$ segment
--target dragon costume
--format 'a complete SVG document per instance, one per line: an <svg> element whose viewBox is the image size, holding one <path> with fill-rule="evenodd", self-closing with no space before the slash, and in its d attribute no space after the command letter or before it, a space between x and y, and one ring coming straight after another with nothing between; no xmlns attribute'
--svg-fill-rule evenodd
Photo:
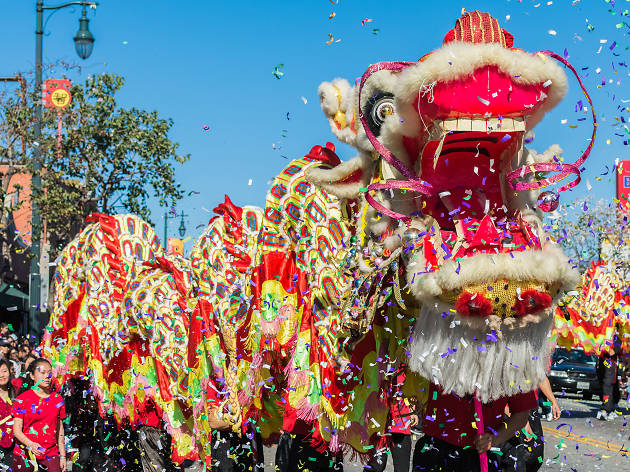
<svg viewBox="0 0 630 472"><path fill-rule="evenodd" d="M382 444L393 380L406 364L419 375L409 375L405 390L421 404L428 380L457 395L473 394L482 402L534 388L544 377L555 304L565 291L573 289L578 279L563 254L543 230L541 210L554 209L559 194L537 190L573 175L558 191L574 187L593 142L573 165L563 161L557 144L541 154L524 147L537 123L565 96L568 80L555 58L573 70L565 60L548 51L531 54L513 47L514 38L489 14L476 11L464 14L445 38L443 47L414 62L387 62L371 65L354 87L340 78L319 86L322 109L336 138L356 148L358 155L341 163L332 143L313 147L307 155L288 164L273 181L264 209L234 205L227 196L187 258L165 256L151 227L132 215L91 215L88 226L63 251L55 278L55 303L43 345L59 376L90 372L103 410L135 424L134 405L151 397L159 407L175 441L174 458L209 454L210 423L218 416L239 432L252 425L270 442L280 430L283 416L293 415L312 424L311 441L332 451L352 449L361 455Z"/></svg>

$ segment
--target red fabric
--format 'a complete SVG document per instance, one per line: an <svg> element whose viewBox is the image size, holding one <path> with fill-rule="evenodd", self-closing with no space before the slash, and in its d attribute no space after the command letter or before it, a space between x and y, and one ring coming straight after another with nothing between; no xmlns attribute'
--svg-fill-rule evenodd
<svg viewBox="0 0 630 472"><path fill-rule="evenodd" d="M480 433L472 426L475 422L473 396L468 396L460 398L452 394L445 394L438 385L430 384L429 398L423 423L423 430L427 435L432 436L459 447L472 447L474 439ZM506 404L512 413L526 411L536 408L537 403L534 391L507 397L503 397L487 404L483 404L483 419L486 432L498 431L502 425Z"/></svg>
<svg viewBox="0 0 630 472"><path fill-rule="evenodd" d="M501 28L497 20L488 13L476 11L464 13L457 21L454 28L448 32L444 39L444 43L448 43L454 41L458 41L472 43L497 43L505 47L512 48L514 40L513 35Z"/></svg>
<svg viewBox="0 0 630 472"><path fill-rule="evenodd" d="M455 308L459 314L466 316L487 316L493 313L493 307L491 302L481 293L477 292L471 293L467 291L463 291L458 298L455 305Z"/></svg>
<svg viewBox="0 0 630 472"><path fill-rule="evenodd" d="M19 377L12 379L11 382L13 386L15 392L18 393L20 392L24 383L24 379L22 377Z"/></svg>
<svg viewBox="0 0 630 472"><path fill-rule="evenodd" d="M9 417L9 419L5 422L0 425L0 432L1 436L0 441L0 447L5 448L12 446L13 442L13 421L11 417L11 412L12 404L6 402L0 397L0 421L4 420L5 418Z"/></svg>
<svg viewBox="0 0 630 472"><path fill-rule="evenodd" d="M509 122L509 118L522 116L525 110L528 115L532 114L542 106L541 93L548 91L543 85L544 79L537 83L529 84L515 81L510 74L505 73L497 65L489 65L476 69L465 77L451 80L437 82L429 94L421 95L416 102L422 115L432 118L442 119L474 116L480 119L489 113L493 116L500 116Z"/></svg>
<svg viewBox="0 0 630 472"><path fill-rule="evenodd" d="M53 457L45 457L37 458L38 470L48 472L60 472L60 459L58 455ZM14 456L14 472L34 472L34 464L23 457L19 456Z"/></svg>
<svg viewBox="0 0 630 472"><path fill-rule="evenodd" d="M514 306L515 311L517 316L523 316L531 313L535 313L543 309L549 308L552 304L552 299L550 295L544 292L541 292L534 289L528 289L521 293L519 298Z"/></svg>
<svg viewBox="0 0 630 472"><path fill-rule="evenodd" d="M62 398L57 392L52 392L47 398L43 398L36 394L34 390L30 389L17 397L13 405L11 413L14 418L21 418L23 422L22 431L26 437L42 446L45 450L37 457L50 457L59 455L57 443L57 428L58 420L66 418L65 406ZM13 452L17 456L25 457L25 450L23 445L17 441Z"/></svg>
<svg viewBox="0 0 630 472"><path fill-rule="evenodd" d="M410 420L411 410L409 406L405 401L402 390L402 387L405 381L406 375L402 370L396 377L392 389L392 393L390 403L390 408L391 422L389 426L389 431L392 433L410 434Z"/></svg>
<svg viewBox="0 0 630 472"><path fill-rule="evenodd" d="M160 429L161 425L161 421L158 410L154 402L150 399L145 399L145 402L136 402L137 424L140 424Z"/></svg>
<svg viewBox="0 0 630 472"><path fill-rule="evenodd" d="M283 413L283 424L282 429L287 432L291 434L296 434L306 436L313 432L314 426L311 424L297 417L295 409L287 405L285 405Z"/></svg>
<svg viewBox="0 0 630 472"><path fill-rule="evenodd" d="M333 143L327 141L325 147L320 145L313 146L309 152L305 157L314 159L330 165L333 167L335 167L341 163L339 158L335 152L335 147Z"/></svg>

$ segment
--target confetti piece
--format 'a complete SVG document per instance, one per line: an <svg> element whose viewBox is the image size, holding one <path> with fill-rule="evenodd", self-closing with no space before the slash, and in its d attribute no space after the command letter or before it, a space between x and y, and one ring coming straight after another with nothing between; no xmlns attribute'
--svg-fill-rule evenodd
<svg viewBox="0 0 630 472"><path fill-rule="evenodd" d="M548 34L555 36L557 35L557 32L554 30L548 30Z"/></svg>
<svg viewBox="0 0 630 472"><path fill-rule="evenodd" d="M490 101L487 100L483 98L478 96L479 97L477 97L480 102L487 106L490 105Z"/></svg>
<svg viewBox="0 0 630 472"><path fill-rule="evenodd" d="M272 73L273 76L277 78L275 79L281 79L284 75L284 71L283 73L280 69L284 68L284 64L277 64L279 65L275 66L274 70Z"/></svg>

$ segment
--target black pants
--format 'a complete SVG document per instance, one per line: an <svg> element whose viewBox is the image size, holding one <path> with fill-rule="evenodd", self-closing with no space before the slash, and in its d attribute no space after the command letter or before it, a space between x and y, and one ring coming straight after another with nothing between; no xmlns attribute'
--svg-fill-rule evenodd
<svg viewBox="0 0 630 472"><path fill-rule="evenodd" d="M8 472L12 471L13 467L13 452L14 446L7 447L9 448L0 447L0 454L2 454L2 458L0 460L0 464L1 472Z"/></svg>
<svg viewBox="0 0 630 472"><path fill-rule="evenodd" d="M413 459L413 472L480 472L480 456L476 449L471 447L466 449L452 445L435 437L425 436L416 443ZM492 452L488 452L488 472L502 472L503 470L499 462L500 456Z"/></svg>
<svg viewBox="0 0 630 472"><path fill-rule="evenodd" d="M541 409L542 413L542 415L546 415L552 412L552 409L549 401L539 388L538 391L538 395L537 393L538 401L538 405ZM547 405L544 404L547 403Z"/></svg>
<svg viewBox="0 0 630 472"><path fill-rule="evenodd" d="M389 449L391 453L394 466L394 472L409 472L410 461L411 457L411 435L400 433L391 433L391 445ZM384 472L387 462L387 451L383 450L378 452L375 456L364 468L364 472Z"/></svg>
<svg viewBox="0 0 630 472"><path fill-rule="evenodd" d="M240 435L229 430L225 431L216 430L212 431L211 454L211 472L264 472L264 460L262 444L260 434L256 433L249 439L247 435Z"/></svg>
<svg viewBox="0 0 630 472"><path fill-rule="evenodd" d="M526 442L522 431L515 436L501 445L501 464L503 472L537 472L540 468L544 459L544 443L542 426L539 414L536 410L531 410L528 420L534 436Z"/></svg>
<svg viewBox="0 0 630 472"><path fill-rule="evenodd" d="M283 432L281 436L276 450L275 467L275 472L343 472L343 458L328 452L321 453L309 444L304 436Z"/></svg>
<svg viewBox="0 0 630 472"><path fill-rule="evenodd" d="M173 472L174 468L171 458L171 440L170 436L160 429L151 426L141 425L137 427L138 443L140 451L142 468L143 472Z"/></svg>
<svg viewBox="0 0 630 472"><path fill-rule="evenodd" d="M613 411L615 406L620 400L620 394L619 385L617 382L613 384L606 382L602 382L602 388L603 398L605 398L602 405L602 409L609 413Z"/></svg>

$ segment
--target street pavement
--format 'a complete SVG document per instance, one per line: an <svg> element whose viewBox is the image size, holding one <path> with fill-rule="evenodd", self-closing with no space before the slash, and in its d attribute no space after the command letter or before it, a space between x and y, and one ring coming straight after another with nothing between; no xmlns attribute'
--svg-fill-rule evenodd
<svg viewBox="0 0 630 472"><path fill-rule="evenodd" d="M549 422L543 420L544 437L546 442L544 462L539 471L587 472L603 470L609 472L630 472L630 424L630 404L624 400L620 402L618 411L622 415L610 421L597 420L596 415L600 404L597 400L586 401L577 396L566 395L564 398L558 397L559 404L563 411L560 420ZM265 448L265 472L274 472L275 448ZM359 472L363 470L360 463L347 460L344 463L344 472ZM390 457L385 471L393 472L392 462Z"/></svg>
<svg viewBox="0 0 630 472"><path fill-rule="evenodd" d="M572 471L587 472L601 470L606 470L610 472L625 471L630 471L630 433L628 423L630 416L629 404L624 400L620 402L618 411L622 415L610 421L602 421L595 418L600 405L598 401L586 401L574 396L568 396L558 399L563 412L561 419L554 422L543 422L546 443L545 454L545 465L540 469L546 471Z"/></svg>

